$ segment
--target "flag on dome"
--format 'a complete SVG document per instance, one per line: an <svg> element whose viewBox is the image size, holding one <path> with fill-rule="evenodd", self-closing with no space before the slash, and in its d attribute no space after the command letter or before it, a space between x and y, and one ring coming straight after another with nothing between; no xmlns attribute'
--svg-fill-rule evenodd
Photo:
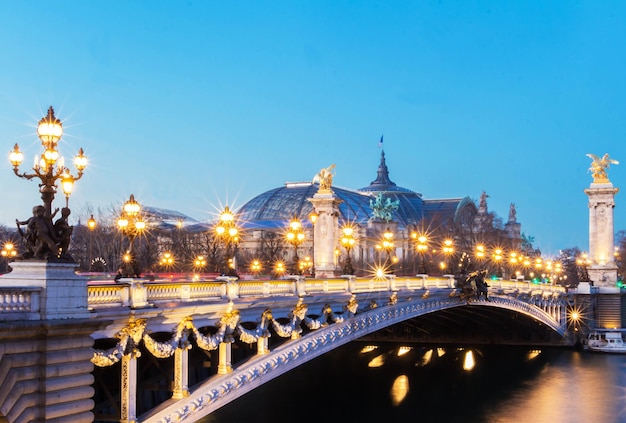
<svg viewBox="0 0 626 423"><path fill-rule="evenodd" d="M383 136L382 134L380 140L378 144L378 148L382 148L383 144Z"/></svg>

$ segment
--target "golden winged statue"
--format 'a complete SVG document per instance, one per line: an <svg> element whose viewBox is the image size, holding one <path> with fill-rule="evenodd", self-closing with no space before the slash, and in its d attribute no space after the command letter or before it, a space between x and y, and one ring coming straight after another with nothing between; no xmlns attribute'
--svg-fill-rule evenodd
<svg viewBox="0 0 626 423"><path fill-rule="evenodd" d="M320 172L313 177L313 183L319 183L319 188L318 192L330 192L331 190L333 177L334 175L335 164L331 164L329 167L321 169Z"/></svg>
<svg viewBox="0 0 626 423"><path fill-rule="evenodd" d="M608 177L607 172L611 164L619 164L619 161L610 158L608 153L605 153L601 158L593 154L587 154L588 157L592 159L592 163L590 169L588 170L592 172L592 176L595 182L608 182Z"/></svg>

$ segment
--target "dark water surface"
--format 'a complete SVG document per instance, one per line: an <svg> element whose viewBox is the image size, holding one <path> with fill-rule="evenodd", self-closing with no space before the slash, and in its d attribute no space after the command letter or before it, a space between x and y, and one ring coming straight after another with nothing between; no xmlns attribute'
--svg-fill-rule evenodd
<svg viewBox="0 0 626 423"><path fill-rule="evenodd" d="M370 353L361 353L364 344L353 343L324 355L268 383L204 418L202 423L324 422L462 422L575 423L626 422L626 355L607 355L567 349L544 349L539 352L523 348L502 346L472 349L475 366L469 371L462 369L468 350L449 348L442 350L419 347L414 348L404 355L398 356L398 346L380 346Z"/></svg>

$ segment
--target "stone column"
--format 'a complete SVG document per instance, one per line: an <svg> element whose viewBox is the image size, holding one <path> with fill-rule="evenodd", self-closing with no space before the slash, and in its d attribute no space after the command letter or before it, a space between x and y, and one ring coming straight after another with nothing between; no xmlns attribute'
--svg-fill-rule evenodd
<svg viewBox="0 0 626 423"><path fill-rule="evenodd" d="M174 361L174 385L172 398L177 399L185 398L189 396L188 385L188 348L178 348L175 350Z"/></svg>
<svg viewBox="0 0 626 423"><path fill-rule="evenodd" d="M314 226L314 266L316 278L325 278L334 277L336 268L335 263L335 249L338 247L339 233L338 221L339 211L338 205L343 201L337 197L331 190L330 192L318 192L313 197L308 199L312 204L315 210L319 215L317 222Z"/></svg>
<svg viewBox="0 0 626 423"><path fill-rule="evenodd" d="M219 374L227 374L232 372L231 357L231 343L227 342L221 342L219 345L219 352L218 350L219 360L217 372Z"/></svg>
<svg viewBox="0 0 626 423"><path fill-rule="evenodd" d="M589 278L593 281L596 286L615 286L617 279L617 268L614 257L614 196L620 189L614 188L611 182L606 179L602 183L595 182L591 183L590 188L583 190L589 196L589 252L588 256L592 263L588 268Z"/></svg>
<svg viewBox="0 0 626 423"><path fill-rule="evenodd" d="M258 338L257 343L257 355L262 355L267 354L270 352L268 347L269 343L268 340L269 340L268 336L262 336Z"/></svg>
<svg viewBox="0 0 626 423"><path fill-rule="evenodd" d="M136 406L137 370L137 358L135 353L124 354L121 360L121 414L120 418L122 423L132 423L136 422L137 409Z"/></svg>

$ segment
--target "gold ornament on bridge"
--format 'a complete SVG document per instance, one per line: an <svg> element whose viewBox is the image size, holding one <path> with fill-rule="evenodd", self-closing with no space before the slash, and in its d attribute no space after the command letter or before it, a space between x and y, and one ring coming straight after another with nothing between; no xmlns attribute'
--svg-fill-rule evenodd
<svg viewBox="0 0 626 423"><path fill-rule="evenodd" d="M601 158L593 154L587 154L588 157L592 159L592 163L589 169L592 173L593 181L595 183L609 183L608 174L608 170L611 164L619 164L619 161L610 158L608 153L605 153Z"/></svg>
<svg viewBox="0 0 626 423"><path fill-rule="evenodd" d="M334 170L335 168L335 164L332 164L326 168L321 169L318 174L314 176L312 183L319 183L319 187L318 192L323 193L329 193L333 191L331 189L332 185L332 181L335 174Z"/></svg>

